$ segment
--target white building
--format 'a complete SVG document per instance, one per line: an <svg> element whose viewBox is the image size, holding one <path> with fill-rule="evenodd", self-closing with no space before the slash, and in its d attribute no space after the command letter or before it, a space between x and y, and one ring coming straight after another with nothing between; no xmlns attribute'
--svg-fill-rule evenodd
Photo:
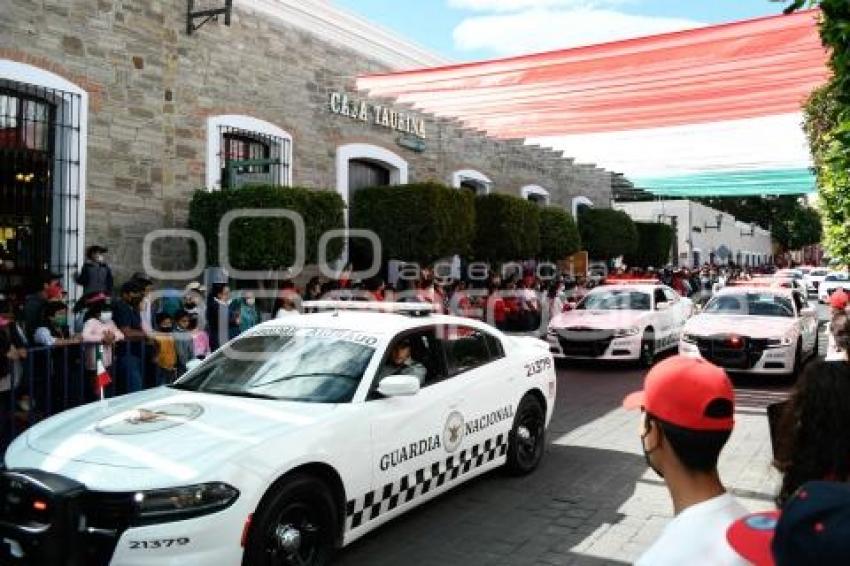
<svg viewBox="0 0 850 566"><path fill-rule="evenodd" d="M676 257L674 263L681 267L695 267L706 263L725 264L731 262L744 266L759 266L773 261L773 247L771 233L755 225L741 222L731 215L689 200L661 200L642 202L617 202L612 206L627 213L636 222L662 222L672 225L677 233L673 253Z"/></svg>

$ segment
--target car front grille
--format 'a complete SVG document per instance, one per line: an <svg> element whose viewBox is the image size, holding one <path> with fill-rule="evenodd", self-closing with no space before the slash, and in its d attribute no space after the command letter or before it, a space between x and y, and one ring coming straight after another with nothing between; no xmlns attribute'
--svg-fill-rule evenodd
<svg viewBox="0 0 850 566"><path fill-rule="evenodd" d="M697 339L697 345L703 358L723 368L735 370L750 370L759 362L767 346L767 339L755 339L739 336L740 342L733 345L731 341L732 336L715 336Z"/></svg>
<svg viewBox="0 0 850 566"><path fill-rule="evenodd" d="M614 332L610 330L602 330L578 327L573 327L558 331L558 340L564 355L568 356L585 357L599 357L605 354L614 338Z"/></svg>
<svg viewBox="0 0 850 566"><path fill-rule="evenodd" d="M65 566L99 566L109 564L121 535L130 524L133 516L132 496L128 494L108 494L87 491L83 485L58 475L34 470L0 472L0 564L5 566L61 564Z"/></svg>

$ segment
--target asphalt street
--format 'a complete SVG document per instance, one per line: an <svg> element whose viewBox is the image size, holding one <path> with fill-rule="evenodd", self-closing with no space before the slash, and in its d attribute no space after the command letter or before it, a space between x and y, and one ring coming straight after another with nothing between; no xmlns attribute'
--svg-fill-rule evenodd
<svg viewBox="0 0 850 566"><path fill-rule="evenodd" d="M631 563L653 542L673 514L664 484L645 464L639 442L639 416L620 407L624 395L641 387L644 372L632 366L593 364L563 366L558 371L558 405L549 432L547 453L541 467L531 476L517 479L495 471L458 488L388 524L340 553L336 563L341 566L490 565L591 565ZM771 467L771 448L765 409L768 404L787 398L791 385L787 380L750 377L733 377L736 390L736 427L719 463L721 475L729 490L753 511L771 508L780 477ZM821 317L825 317L826 309L820 306Z"/></svg>

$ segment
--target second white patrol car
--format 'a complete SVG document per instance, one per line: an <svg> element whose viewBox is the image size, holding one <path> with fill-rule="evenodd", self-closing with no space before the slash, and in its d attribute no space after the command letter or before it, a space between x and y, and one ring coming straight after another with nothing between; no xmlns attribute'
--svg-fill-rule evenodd
<svg viewBox="0 0 850 566"><path fill-rule="evenodd" d="M701 357L732 372L783 375L797 374L806 359L817 354L818 348L818 321L815 309L810 306L804 294L798 290L771 285L760 286L747 284L724 288L708 302L700 314L688 321L682 335L679 348L681 354L694 357Z"/></svg>
<svg viewBox="0 0 850 566"><path fill-rule="evenodd" d="M0 479L0 563L29 565L224 566L320 566L328 563L335 548L350 543L389 520L483 472L502 466L519 475L533 471L541 460L556 393L554 363L543 340L510 337L479 321L427 313L431 305L378 305L408 314L342 311L372 308L375 303L305 303L305 308L334 310L265 323L235 339L172 385L68 410L25 431L8 449Z"/></svg>
<svg viewBox="0 0 850 566"><path fill-rule="evenodd" d="M850 276L845 272L832 272L827 275L819 286L818 293L818 299L820 303L824 303L828 302L830 297L836 290L841 289L845 290L845 292L850 292Z"/></svg>
<svg viewBox="0 0 850 566"><path fill-rule="evenodd" d="M651 280L626 280L609 283L592 290L579 302L575 309L555 316L549 323L547 338L551 351L556 358L638 361L646 367L651 366L659 352L676 348L681 331L694 309L692 301L679 295L670 287Z"/></svg>

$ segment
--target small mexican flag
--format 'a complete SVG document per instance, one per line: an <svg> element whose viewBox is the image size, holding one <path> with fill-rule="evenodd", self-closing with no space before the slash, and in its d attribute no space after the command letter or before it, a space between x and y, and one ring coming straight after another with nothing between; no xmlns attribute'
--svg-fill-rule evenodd
<svg viewBox="0 0 850 566"><path fill-rule="evenodd" d="M99 391L102 400L104 397L104 390L112 381L111 377L103 363L103 347L99 345L96 349L96 369L97 373L96 378L96 387Z"/></svg>

